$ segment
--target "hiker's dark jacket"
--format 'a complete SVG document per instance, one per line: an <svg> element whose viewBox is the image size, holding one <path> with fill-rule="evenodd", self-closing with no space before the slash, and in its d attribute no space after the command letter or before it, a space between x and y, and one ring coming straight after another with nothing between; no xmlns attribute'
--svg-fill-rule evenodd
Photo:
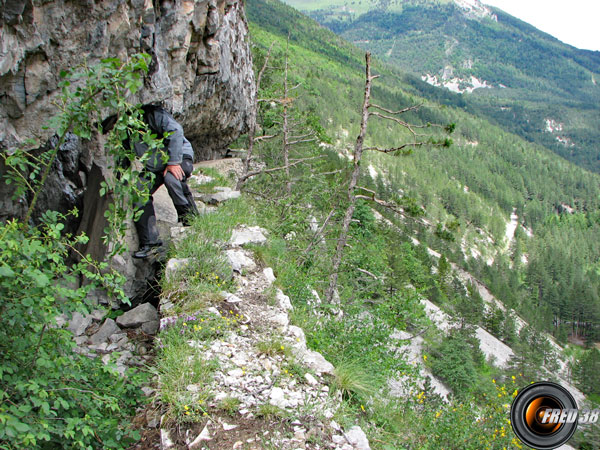
<svg viewBox="0 0 600 450"><path fill-rule="evenodd" d="M185 137L181 126L165 109L158 107L144 107L144 120L148 125L151 131L160 138L167 133L172 133L163 141L164 147L162 148L153 149L151 154L146 163L146 169L152 172L160 172L164 170L167 165L174 165L181 164L184 156L191 158L193 161L193 149L189 141ZM142 142L138 142L134 144L136 154L140 157L150 150L146 144ZM167 161L163 161L163 152L166 152L168 157Z"/></svg>

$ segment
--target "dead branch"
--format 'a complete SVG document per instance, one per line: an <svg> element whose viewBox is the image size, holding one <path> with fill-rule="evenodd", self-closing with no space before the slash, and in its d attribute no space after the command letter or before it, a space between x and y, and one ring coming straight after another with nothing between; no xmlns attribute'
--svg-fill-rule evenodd
<svg viewBox="0 0 600 450"><path fill-rule="evenodd" d="M308 139L296 140L287 142L289 146L294 145L302 143L312 142L316 141L316 138L310 138Z"/></svg>
<svg viewBox="0 0 600 450"><path fill-rule="evenodd" d="M274 138L278 136L278 134L273 134L275 135L265 135L254 138L254 142L258 142L260 141L269 139Z"/></svg>
<svg viewBox="0 0 600 450"><path fill-rule="evenodd" d="M407 143L402 145L398 147L391 148L369 147L364 150L376 151L384 153L391 153L395 152L400 151L408 147L419 147L428 144L428 142L415 142L411 143Z"/></svg>
<svg viewBox="0 0 600 450"><path fill-rule="evenodd" d="M319 154L318 156L303 158L294 161L285 165L268 169L264 169L251 172L249 172L241 177L240 176L240 181L244 182L246 180L251 177L262 174L270 174L277 171L289 169L289 168L306 161L321 158L324 156Z"/></svg>
<svg viewBox="0 0 600 450"><path fill-rule="evenodd" d="M393 111L380 106L375 104L370 104L369 107L372 108L378 109L388 114L395 115L397 115L405 113L413 110L417 110L421 108L423 104L414 105L403 109L398 111Z"/></svg>
<svg viewBox="0 0 600 450"><path fill-rule="evenodd" d="M372 273L367 270L357 267L355 267L357 271L358 270L360 272L370 276L376 280L379 281L379 277Z"/></svg>

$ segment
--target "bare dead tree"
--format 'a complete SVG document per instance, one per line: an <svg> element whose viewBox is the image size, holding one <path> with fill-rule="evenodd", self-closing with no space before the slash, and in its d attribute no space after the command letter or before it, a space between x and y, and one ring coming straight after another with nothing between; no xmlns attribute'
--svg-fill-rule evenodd
<svg viewBox="0 0 600 450"><path fill-rule="evenodd" d="M358 181L360 173L360 166L363 150L363 144L366 134L369 115L369 107L371 92L372 81L378 76L371 76L371 55L368 51L365 56L366 64L366 78L364 96L361 119L360 131L355 144L354 151L354 165L347 192L349 204L343 219L341 233L338 240L333 260L332 269L328 286L325 297L327 303L331 303L333 299L335 291L337 287L338 273L342 258L344 248L346 245L349 228L355 208L356 202L354 191Z"/></svg>
<svg viewBox="0 0 600 450"><path fill-rule="evenodd" d="M286 166L286 192L290 195L291 189L290 173L288 165L289 153L289 134L288 111L288 104L292 101L289 97L288 88L288 78L289 56L289 42L290 36L288 32L285 57L284 80L284 87L282 103L283 105L283 150L284 166Z"/></svg>
<svg viewBox="0 0 600 450"><path fill-rule="evenodd" d="M291 110L294 99L290 93L301 85L289 86L289 35L288 37L283 68L277 66L277 70L283 70L283 91L281 97L271 98L258 98L255 105L256 116L258 113L258 105L265 102L276 103L282 105L281 121L273 121L274 124L281 126L281 132L268 135L256 136L256 122L251 125L248 135L248 150L243 172L239 178L236 187L239 191L249 178L262 174L271 174L278 171L285 171L286 179L286 191L289 195L291 191L292 180L290 176L290 168L314 158L303 158L296 160L290 160L290 150L293 145L311 142L316 140L315 133L311 131L294 136L294 129L299 125L299 121L295 120L291 117ZM281 135L283 143L282 147L283 164L273 168L250 171L250 163L255 144ZM257 78L257 93L260 89L262 78L266 69L270 68L269 61L273 45L272 43Z"/></svg>
<svg viewBox="0 0 600 450"><path fill-rule="evenodd" d="M427 123L423 125L413 124L402 120L398 116L405 113L418 110L422 105L415 105L396 111L388 109L370 102L372 81L379 77L371 75L371 60L370 51L365 54L366 68L366 76L364 98L362 109L360 131L355 143L353 157L353 167L347 192L348 206L346 210L332 263L332 269L329 280L329 284L325 294L326 302L331 303L337 287L338 276L344 250L347 244L349 229L358 198L369 200L398 214L403 214L403 209L394 203L385 201L377 198L374 191L360 187L364 191L368 192L372 195L355 194L360 173L360 165L364 149L386 153L396 153L403 152L409 149L425 146L448 146L452 143L449 139L439 140L432 139L428 134L418 133L420 129L435 127L443 128L439 125ZM408 130L412 137L411 141L395 147L386 148L376 147L362 147L366 136L368 120L371 116L391 121ZM447 132L453 132L454 125L445 126ZM361 273L366 273L364 269L359 269ZM375 274L367 273L375 278Z"/></svg>
<svg viewBox="0 0 600 450"><path fill-rule="evenodd" d="M248 134L248 148L242 176L238 180L236 186L236 190L240 190L245 181L249 178L247 175L248 174L254 146L254 144L258 139L255 137L256 133L256 119L251 122ZM274 43L272 43L268 51L263 65L258 74L256 82L256 91L258 96L261 85L262 78L267 68L271 53ZM257 99L257 101L254 106L254 117L256 118L258 111L258 104L260 100ZM266 139L266 137L262 135L261 139Z"/></svg>

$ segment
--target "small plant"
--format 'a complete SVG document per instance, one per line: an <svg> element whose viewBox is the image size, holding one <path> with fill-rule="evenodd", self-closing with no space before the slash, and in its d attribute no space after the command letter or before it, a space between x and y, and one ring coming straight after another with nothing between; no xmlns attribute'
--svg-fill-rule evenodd
<svg viewBox="0 0 600 450"><path fill-rule="evenodd" d="M218 408L225 412L228 415L233 417L238 412L239 406L241 402L237 397L228 396L219 401Z"/></svg>
<svg viewBox="0 0 600 450"><path fill-rule="evenodd" d="M256 347L259 352L268 356L282 355L286 356L290 356L290 350L289 346L286 346L282 340L274 337L265 341L261 341L257 343Z"/></svg>
<svg viewBox="0 0 600 450"><path fill-rule="evenodd" d="M280 419L285 418L289 416L288 412L274 405L268 403L264 403L259 406L257 413L257 417L263 418L267 420Z"/></svg>
<svg viewBox="0 0 600 450"><path fill-rule="evenodd" d="M374 395L377 390L378 381L376 377L365 368L359 361L347 360L337 364L335 368L333 382L335 388L342 392L342 398L351 399L357 396L360 398L366 399Z"/></svg>

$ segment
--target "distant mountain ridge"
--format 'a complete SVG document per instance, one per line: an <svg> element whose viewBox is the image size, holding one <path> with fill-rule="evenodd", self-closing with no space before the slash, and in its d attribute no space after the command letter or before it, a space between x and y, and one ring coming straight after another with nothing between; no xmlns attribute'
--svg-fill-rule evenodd
<svg viewBox="0 0 600 450"><path fill-rule="evenodd" d="M382 59L417 77L410 82L423 95L449 105L462 107L551 150L583 167L599 172L600 112L600 52L577 49L496 8L487 6L476 0L286 0L289 4L306 13L344 38L364 49L369 49ZM462 96L433 91L418 80L436 87L443 87ZM559 128L548 127L548 123L560 124Z"/></svg>

